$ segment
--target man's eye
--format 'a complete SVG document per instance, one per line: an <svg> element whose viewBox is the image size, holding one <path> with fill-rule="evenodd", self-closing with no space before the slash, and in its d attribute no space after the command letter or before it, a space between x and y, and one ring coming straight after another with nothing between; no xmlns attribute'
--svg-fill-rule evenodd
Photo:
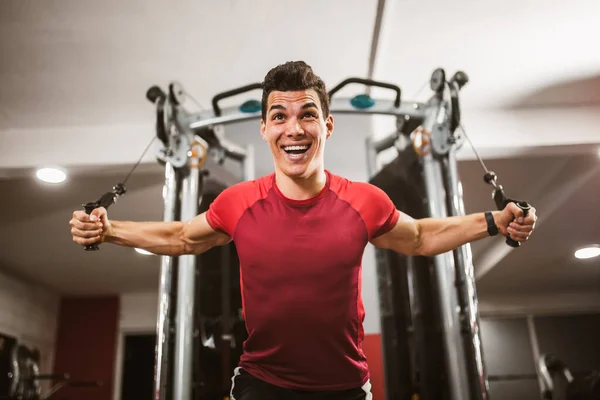
<svg viewBox="0 0 600 400"><path fill-rule="evenodd" d="M309 113L311 112L304 114L304 118L316 118L316 115L313 113Z"/></svg>
<svg viewBox="0 0 600 400"><path fill-rule="evenodd" d="M284 118L283 114L279 113L275 114L272 117L273 120L279 120Z"/></svg>

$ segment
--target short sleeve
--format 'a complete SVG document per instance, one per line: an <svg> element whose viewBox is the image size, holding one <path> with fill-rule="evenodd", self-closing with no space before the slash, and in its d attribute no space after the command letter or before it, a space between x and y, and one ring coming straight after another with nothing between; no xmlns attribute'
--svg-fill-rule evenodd
<svg viewBox="0 0 600 400"><path fill-rule="evenodd" d="M225 233L233 238L237 224L239 220L248 206L248 201L252 196L252 187L247 181L230 187L221 192L210 205L206 213L206 218L210 226L215 230Z"/></svg>
<svg viewBox="0 0 600 400"><path fill-rule="evenodd" d="M367 228L369 241L390 231L396 224L400 215L394 204L386 193L381 189L369 183L361 182L347 182L334 189L337 193L339 197L345 200L359 213Z"/></svg>
<svg viewBox="0 0 600 400"><path fill-rule="evenodd" d="M365 190L371 198L372 207L370 207L370 211L366 211L365 214L366 221L369 231L369 235L371 240L388 232L396 225L400 215L394 204L386 193L381 189L371 184L367 184L369 188Z"/></svg>

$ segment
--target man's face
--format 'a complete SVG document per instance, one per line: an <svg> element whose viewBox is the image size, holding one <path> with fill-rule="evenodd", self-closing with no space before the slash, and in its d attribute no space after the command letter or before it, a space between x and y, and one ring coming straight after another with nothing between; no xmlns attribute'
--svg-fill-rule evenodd
<svg viewBox="0 0 600 400"><path fill-rule="evenodd" d="M306 178L317 172L323 165L324 148L325 142L333 132L334 123L331 114L325 118L322 113L321 104L317 92L311 88L307 90L279 92L275 90L268 95L266 119L261 121L261 137L268 143L273 155L276 170L294 178Z"/></svg>

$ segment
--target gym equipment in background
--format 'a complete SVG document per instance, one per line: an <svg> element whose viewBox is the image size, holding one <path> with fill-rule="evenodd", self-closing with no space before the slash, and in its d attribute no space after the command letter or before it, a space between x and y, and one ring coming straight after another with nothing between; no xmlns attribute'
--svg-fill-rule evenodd
<svg viewBox="0 0 600 400"><path fill-rule="evenodd" d="M96 381L71 381L69 374L40 374L40 352L36 349L32 349L20 343L13 337L0 334L0 400L45 400L50 399L61 389L65 387L99 387L103 383ZM44 392L41 385L42 381L53 382L53 386L48 390Z"/></svg>

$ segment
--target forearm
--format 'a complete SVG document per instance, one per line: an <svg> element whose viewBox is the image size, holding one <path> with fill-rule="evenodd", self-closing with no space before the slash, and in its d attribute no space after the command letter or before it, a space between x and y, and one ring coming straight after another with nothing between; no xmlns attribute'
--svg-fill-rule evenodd
<svg viewBox="0 0 600 400"><path fill-rule="evenodd" d="M189 252L189 248L184 239L185 224L179 221L169 222L141 222L119 221L111 221L111 226L103 241L122 246L140 248L155 254L175 256Z"/></svg>
<svg viewBox="0 0 600 400"><path fill-rule="evenodd" d="M421 219L417 221L420 238L419 239L419 253L423 255L431 256L444 253L452 250L460 246L489 236L484 213L482 212L468 215L438 219L429 218ZM495 217L499 212L493 212Z"/></svg>

